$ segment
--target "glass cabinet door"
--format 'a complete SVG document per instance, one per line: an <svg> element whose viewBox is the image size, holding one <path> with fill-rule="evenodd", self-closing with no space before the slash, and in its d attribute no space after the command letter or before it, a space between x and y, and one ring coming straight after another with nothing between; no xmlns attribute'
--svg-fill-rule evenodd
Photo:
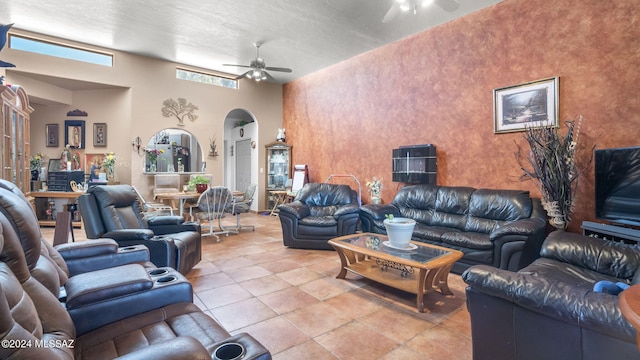
<svg viewBox="0 0 640 360"><path fill-rule="evenodd" d="M266 145L266 190L265 192L267 209L271 209L276 205L274 202L275 198L271 192L274 191L284 191L286 188L287 182L291 175L291 145L281 142L275 142Z"/></svg>

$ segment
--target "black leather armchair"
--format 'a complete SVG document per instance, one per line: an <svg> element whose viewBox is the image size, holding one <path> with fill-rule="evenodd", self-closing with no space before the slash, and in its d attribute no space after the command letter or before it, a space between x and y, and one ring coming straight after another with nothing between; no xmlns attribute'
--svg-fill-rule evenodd
<svg viewBox="0 0 640 360"><path fill-rule="evenodd" d="M631 284L640 283L640 249L634 245L629 245L565 232L557 231L550 234L544 242L541 251L541 256L528 266L516 272L480 265L469 268L462 276L467 285L467 305L471 319L473 354L474 360L495 360L564 359L568 360L607 359L640 359L636 343L635 329L623 317L618 306L618 296L594 291L594 283L603 280Z"/></svg>
<svg viewBox="0 0 640 360"><path fill-rule="evenodd" d="M145 220L141 203L132 186L128 185L99 185L89 188L88 192L78 198L79 209L83 218L86 235L90 239L94 239L107 237L115 240L120 246L143 245L149 249L151 262L160 267L169 266L184 274L188 273L201 259L201 236L199 223L185 223L181 216L160 216Z"/></svg>
<svg viewBox="0 0 640 360"><path fill-rule="evenodd" d="M359 209L356 192L346 185L319 183L307 183L298 193L294 201L287 204L283 204L278 207L283 234L284 245L296 248L319 249L333 249L327 242L332 238L355 233L357 227L359 215Z"/></svg>

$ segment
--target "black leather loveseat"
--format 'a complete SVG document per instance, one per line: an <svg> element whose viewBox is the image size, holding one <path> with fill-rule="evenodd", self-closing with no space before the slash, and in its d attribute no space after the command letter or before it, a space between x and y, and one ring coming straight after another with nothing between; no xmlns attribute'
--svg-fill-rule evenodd
<svg viewBox="0 0 640 360"><path fill-rule="evenodd" d="M541 249L541 257L516 273L482 265L470 267L462 276L467 285L467 306L470 314L474 360L534 360L557 359L569 360L640 359L634 328L624 318L618 306L618 296L594 291L594 283L603 280L633 284L640 282L640 249L635 245L629 245L570 233L555 231L548 236Z"/></svg>
<svg viewBox="0 0 640 360"><path fill-rule="evenodd" d="M470 266L477 264L486 264L505 269L516 270L527 265L536 258L543 240L546 226L546 216L538 198L533 200L527 191L509 190L476 189L468 187L449 187L430 185L412 185L403 187L396 195L391 204L373 204L365 205L360 208L360 217L363 231L386 234L383 222L386 214L392 214L396 217L407 217L416 220L413 236L414 240L455 249L463 252L463 258L454 265L452 272L460 273Z"/></svg>

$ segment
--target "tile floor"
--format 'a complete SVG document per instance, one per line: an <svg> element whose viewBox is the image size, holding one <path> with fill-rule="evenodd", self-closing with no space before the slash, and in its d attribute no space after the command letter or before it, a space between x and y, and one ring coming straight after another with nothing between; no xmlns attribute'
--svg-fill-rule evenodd
<svg viewBox="0 0 640 360"><path fill-rule="evenodd" d="M340 264L337 254L333 251L290 249L283 246L279 218L247 213L242 223L256 225L256 231L244 230L238 235L221 236L221 242L216 242L214 237L203 237L203 259L188 275L195 292L194 302L217 320L232 334L248 332L268 348L276 360L305 359L409 359L458 360L471 359L470 319L465 304L464 283L458 274L449 275L449 284L454 296L444 296L439 293L431 293L425 298L429 309L420 314L415 307L415 295L405 293L350 274L347 281L336 279ZM46 238L53 239L53 228L43 228ZM85 239L84 231L75 229L76 239Z"/></svg>

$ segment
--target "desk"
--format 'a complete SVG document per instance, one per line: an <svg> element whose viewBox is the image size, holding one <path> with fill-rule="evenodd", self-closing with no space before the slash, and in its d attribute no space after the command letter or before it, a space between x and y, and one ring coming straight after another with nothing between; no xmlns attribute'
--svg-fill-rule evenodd
<svg viewBox="0 0 640 360"><path fill-rule="evenodd" d="M623 315L633 326L636 330L637 336L637 344L640 351L640 285L633 285L619 294L619 307Z"/></svg>
<svg viewBox="0 0 640 360"><path fill-rule="evenodd" d="M197 200L201 194L196 192L169 192L165 193L160 193L156 194L156 199L159 199L160 201L169 200L173 202L178 199L180 204L179 207L179 215L183 217L184 209L184 205L187 199L193 199Z"/></svg>
<svg viewBox="0 0 640 360"><path fill-rule="evenodd" d="M56 222L55 220L46 218L46 211L48 207L42 208L42 199L48 203L48 199L68 199L67 203L75 203L78 197L84 194L84 192L73 192L51 191L44 192L34 191L25 195L35 198L33 203L35 211L37 215L39 225L44 226L55 226ZM82 224L81 221L72 221L72 226L81 228ZM77 212L77 213L79 217L79 212Z"/></svg>

